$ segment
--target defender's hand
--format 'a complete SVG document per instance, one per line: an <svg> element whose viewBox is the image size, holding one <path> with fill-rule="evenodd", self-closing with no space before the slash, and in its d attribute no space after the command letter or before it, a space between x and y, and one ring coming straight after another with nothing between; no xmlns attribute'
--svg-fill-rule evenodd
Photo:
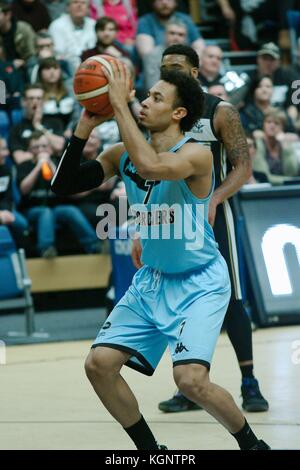
<svg viewBox="0 0 300 470"><path fill-rule="evenodd" d="M214 227L215 220L216 216L217 205L212 198L209 205L208 220L208 221L212 228L213 227Z"/></svg>
<svg viewBox="0 0 300 470"><path fill-rule="evenodd" d="M141 263L142 248L141 244L140 239L133 239L133 241L131 255L134 266L138 269L140 269L143 265L142 261Z"/></svg>

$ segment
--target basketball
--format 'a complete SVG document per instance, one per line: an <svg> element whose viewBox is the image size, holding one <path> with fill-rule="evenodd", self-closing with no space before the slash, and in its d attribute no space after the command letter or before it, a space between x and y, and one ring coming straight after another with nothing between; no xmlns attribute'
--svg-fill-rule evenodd
<svg viewBox="0 0 300 470"><path fill-rule="evenodd" d="M111 75L112 73L111 62L117 62L117 59L107 55L95 55L82 62L75 74L73 86L75 95L76 98L85 109L95 114L107 116L113 113L113 109L110 104L108 90L108 82L103 72L104 67Z"/></svg>

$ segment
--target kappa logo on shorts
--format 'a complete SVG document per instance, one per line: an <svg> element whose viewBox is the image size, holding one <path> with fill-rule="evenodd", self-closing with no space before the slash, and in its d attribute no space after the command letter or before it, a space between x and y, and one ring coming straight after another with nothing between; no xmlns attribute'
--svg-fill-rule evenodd
<svg viewBox="0 0 300 470"><path fill-rule="evenodd" d="M185 350L186 351L188 352L189 350L181 343L177 343L176 349L175 350L175 354L181 353L181 352Z"/></svg>
<svg viewBox="0 0 300 470"><path fill-rule="evenodd" d="M106 322L103 326L102 329L105 330L110 328L111 327L111 323L110 322Z"/></svg>

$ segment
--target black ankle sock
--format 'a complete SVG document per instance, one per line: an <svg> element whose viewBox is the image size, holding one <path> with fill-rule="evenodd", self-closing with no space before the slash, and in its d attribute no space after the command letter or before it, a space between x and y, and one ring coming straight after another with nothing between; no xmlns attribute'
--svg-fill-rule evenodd
<svg viewBox="0 0 300 470"><path fill-rule="evenodd" d="M142 416L138 422L133 425L129 427L124 429L135 444L138 450L153 450L158 449L158 445L148 425Z"/></svg>
<svg viewBox="0 0 300 470"><path fill-rule="evenodd" d="M245 419L245 424L241 430L239 432L232 434L235 439L236 439L241 450L248 450L250 449L257 444L258 440L257 438L250 427L247 421Z"/></svg>
<svg viewBox="0 0 300 470"><path fill-rule="evenodd" d="M253 364L248 365L240 366L240 369L242 374L242 378L254 378L253 371Z"/></svg>

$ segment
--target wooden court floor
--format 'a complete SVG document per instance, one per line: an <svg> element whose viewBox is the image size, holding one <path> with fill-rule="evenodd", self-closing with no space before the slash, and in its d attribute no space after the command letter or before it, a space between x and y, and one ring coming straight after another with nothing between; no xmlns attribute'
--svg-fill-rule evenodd
<svg viewBox="0 0 300 470"><path fill-rule="evenodd" d="M121 428L109 415L96 397L84 374L83 363L90 346L89 341L11 347L7 348L7 364L0 366L0 449L134 449L133 445ZM260 381L263 393L270 402L270 411L266 413L248 413L247 418L258 435L276 449L300 449L300 409L299 402L300 380L300 326L290 326L254 331L255 371ZM163 414L157 408L158 401L169 397L174 391L170 358L166 353L152 379L127 368L123 370L123 375L135 392L140 404L141 411L151 426L159 442L166 444L171 449L237 449L236 444L229 434L204 411L197 411L173 414ZM225 333L219 340L212 367L212 379L229 390L240 405L240 376L233 350Z"/></svg>

